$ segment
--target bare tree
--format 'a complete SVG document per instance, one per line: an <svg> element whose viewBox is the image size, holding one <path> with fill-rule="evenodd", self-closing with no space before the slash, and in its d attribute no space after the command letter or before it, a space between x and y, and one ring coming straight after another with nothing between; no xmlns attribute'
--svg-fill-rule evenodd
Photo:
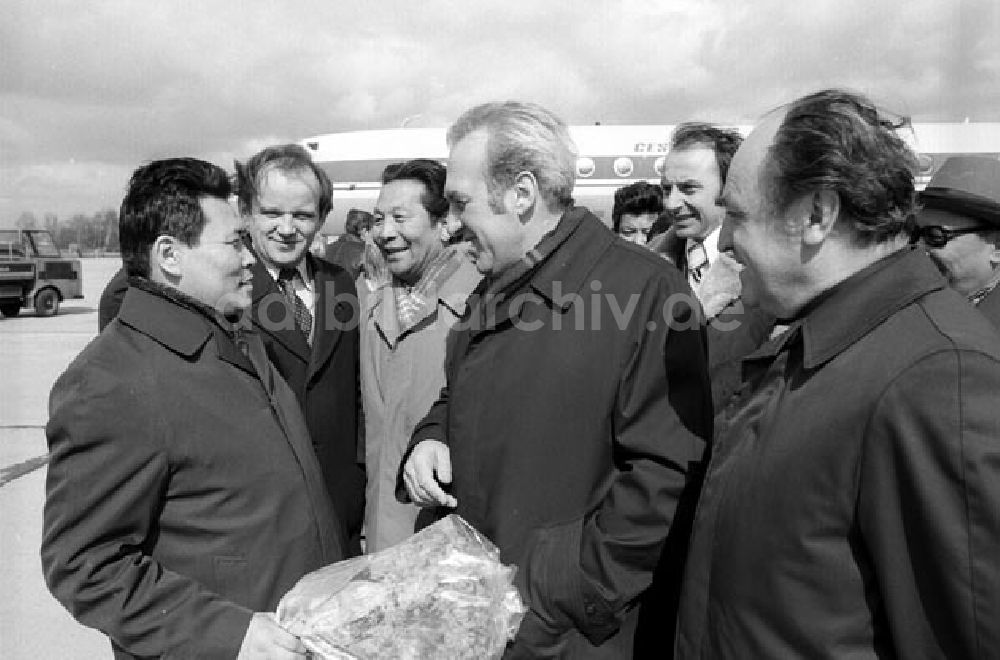
<svg viewBox="0 0 1000 660"><path fill-rule="evenodd" d="M31 211L26 211L21 213L16 222L16 226L20 229L33 229L37 228L38 224L36 216Z"/></svg>

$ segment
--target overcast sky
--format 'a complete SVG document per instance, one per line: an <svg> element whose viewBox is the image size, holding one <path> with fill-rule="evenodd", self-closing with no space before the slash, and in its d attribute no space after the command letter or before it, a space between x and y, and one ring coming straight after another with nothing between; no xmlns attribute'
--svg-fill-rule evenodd
<svg viewBox="0 0 1000 660"><path fill-rule="evenodd" d="M555 110L570 123L673 123L695 118L726 122L750 122L768 109L808 91L830 86L854 87L918 121L1000 121L1000 3L995 0L656 0L488 1L463 0L274 1L162 0L158 2L113 0L0 0L0 223L10 224L21 212L90 213L119 204L128 176L137 165L157 157L196 155L230 168L233 157L245 158L265 144L344 130L445 125L473 103L510 98L537 101Z"/></svg>

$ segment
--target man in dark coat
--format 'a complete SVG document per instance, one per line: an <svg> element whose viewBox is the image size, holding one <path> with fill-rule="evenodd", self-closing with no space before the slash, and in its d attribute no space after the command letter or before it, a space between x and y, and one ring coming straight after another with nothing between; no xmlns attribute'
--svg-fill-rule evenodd
<svg viewBox="0 0 1000 660"><path fill-rule="evenodd" d="M188 657L215 658L304 658L306 649L298 639L278 627L268 613L303 574L344 557L344 541L294 395L269 363L259 336L230 322L229 315L250 304L252 255L243 243L241 222L228 200L230 182L222 169L195 159L173 159L142 166L132 177L120 220L123 257L133 279L116 320L79 355L53 387L47 433L50 453L41 555L46 580L55 597L80 621L109 635L116 658Z"/></svg>
<svg viewBox="0 0 1000 660"><path fill-rule="evenodd" d="M730 247L745 268L745 293L790 327L746 359L747 384L725 413L712 448L685 569L675 649L679 658L975 658L996 656L1000 640L1000 472L1000 335L946 283L923 251L908 245L915 205L915 156L871 102L853 93L831 89L806 96L766 117L736 153L722 198L728 212L719 246Z"/></svg>
<svg viewBox="0 0 1000 660"><path fill-rule="evenodd" d="M332 185L323 170L314 164L306 151L299 145L270 146L237 167L240 209L250 229L257 262L254 266L252 324L262 335L269 358L299 398L333 504L344 526L351 554L359 554L364 511L365 472L359 454L358 434L360 409L358 307L355 283L344 269L312 256L308 249L331 207Z"/></svg>
<svg viewBox="0 0 1000 660"><path fill-rule="evenodd" d="M420 505L448 505L499 545L501 560L518 565L517 585L530 608L506 657L631 658L638 614L635 603L652 580L693 465L700 461L712 426L703 329L691 293L680 274L652 252L617 239L592 213L571 205L576 155L565 124L542 107L514 102L479 106L464 114L448 132L450 152L446 192L452 211L473 244L475 266L485 275L448 344L445 387L440 398L415 429L402 475L410 497ZM680 564L680 554L667 554L665 561ZM668 638L672 621L663 621L662 634Z"/></svg>
<svg viewBox="0 0 1000 660"><path fill-rule="evenodd" d="M1000 282L1000 162L993 158L973 156L950 157L935 174L920 197L923 208L918 216L918 234L931 257L955 289L964 296L1000 328L1000 293L997 289Z"/></svg>

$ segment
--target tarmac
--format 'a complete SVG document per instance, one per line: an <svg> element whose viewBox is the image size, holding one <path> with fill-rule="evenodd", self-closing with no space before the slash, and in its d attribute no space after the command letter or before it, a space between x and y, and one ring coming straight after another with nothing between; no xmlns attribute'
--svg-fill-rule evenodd
<svg viewBox="0 0 1000 660"><path fill-rule="evenodd" d="M82 259L84 299L64 301L57 316L41 319L25 308L17 318L0 318L0 659L9 660L49 658L90 660L113 657L105 635L79 624L49 593L42 576L39 554L47 461L47 448L44 435L49 391L58 376L97 333L97 306L101 290L121 264L118 258Z"/></svg>

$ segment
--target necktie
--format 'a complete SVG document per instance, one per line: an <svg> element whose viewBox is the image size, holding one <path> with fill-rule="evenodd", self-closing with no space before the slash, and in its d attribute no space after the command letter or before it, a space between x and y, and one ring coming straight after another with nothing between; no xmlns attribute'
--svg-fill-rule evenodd
<svg viewBox="0 0 1000 660"><path fill-rule="evenodd" d="M696 283L700 283L705 269L708 264L708 259L706 250L701 242L692 241L687 249L687 266L688 274L691 280Z"/></svg>
<svg viewBox="0 0 1000 660"><path fill-rule="evenodd" d="M313 319L312 315L306 305L296 293L295 288L296 280L302 281L297 269L284 268L279 271L278 286L293 305L296 324L306 337L307 341L311 341L311 332Z"/></svg>

